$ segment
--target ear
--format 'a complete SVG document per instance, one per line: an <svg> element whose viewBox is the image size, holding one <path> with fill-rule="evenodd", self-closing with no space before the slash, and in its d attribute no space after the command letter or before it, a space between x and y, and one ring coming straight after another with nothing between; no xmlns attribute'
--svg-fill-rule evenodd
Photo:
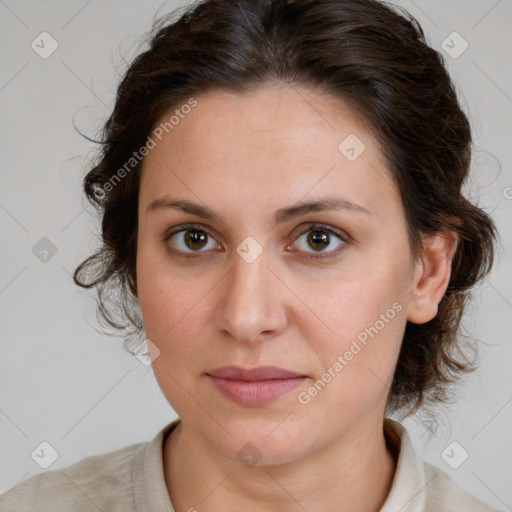
<svg viewBox="0 0 512 512"><path fill-rule="evenodd" d="M449 283L451 274L451 265L457 246L458 235L454 232L445 229L434 235L424 238L423 243L423 253L416 267L407 313L407 320L413 323L420 324L430 321L437 315L439 303L444 295Z"/></svg>

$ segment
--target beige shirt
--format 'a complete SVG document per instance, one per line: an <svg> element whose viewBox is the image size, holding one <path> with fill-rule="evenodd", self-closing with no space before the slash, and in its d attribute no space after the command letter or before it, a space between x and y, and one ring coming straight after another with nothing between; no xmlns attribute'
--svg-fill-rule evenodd
<svg viewBox="0 0 512 512"><path fill-rule="evenodd" d="M108 453L91 456L65 468L40 473L19 484L0 496L0 512L175 512L170 500L164 479L162 449L164 439L179 422L179 418L163 428L151 441L131 445ZM477 499L459 489L446 473L418 458L407 431L401 424L386 417L384 425L390 447L398 453L398 463L391 490L381 512L498 512Z"/></svg>

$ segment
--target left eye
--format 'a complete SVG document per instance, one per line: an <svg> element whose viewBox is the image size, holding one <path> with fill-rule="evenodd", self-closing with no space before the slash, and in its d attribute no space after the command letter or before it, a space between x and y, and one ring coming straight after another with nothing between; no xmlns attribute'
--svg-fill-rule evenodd
<svg viewBox="0 0 512 512"><path fill-rule="evenodd" d="M314 249L313 254L309 257L314 258L320 258L330 256L338 252L337 249L342 246L345 242L344 236L330 228L319 225L314 226L310 226L307 230L302 233L295 243L298 245L299 249L308 252L306 245ZM339 243L335 244L332 236L336 237L339 241ZM301 240L306 243L301 247ZM325 253L329 253L325 256L323 254ZM306 234L307 236L303 238Z"/></svg>

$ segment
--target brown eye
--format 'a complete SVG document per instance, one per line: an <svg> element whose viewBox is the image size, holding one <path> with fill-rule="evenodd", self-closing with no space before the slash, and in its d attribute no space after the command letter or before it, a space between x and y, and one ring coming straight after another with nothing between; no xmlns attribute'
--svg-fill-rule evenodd
<svg viewBox="0 0 512 512"><path fill-rule="evenodd" d="M174 252L188 254L204 252L209 249L219 248L219 246L210 234L204 230L194 226L180 226L180 228L167 233L164 238L166 242L173 246L169 248Z"/></svg>
<svg viewBox="0 0 512 512"><path fill-rule="evenodd" d="M205 246L207 237L208 236L206 233L196 230L189 230L185 232L184 241L185 245L191 249L195 249L194 250L203 248Z"/></svg>
<svg viewBox="0 0 512 512"><path fill-rule="evenodd" d="M339 252L346 242L346 237L341 233L331 228L320 225L310 225L306 231L303 231L295 243L300 251L310 253L310 258L320 258L333 256ZM313 249L313 251L307 250L309 249Z"/></svg>
<svg viewBox="0 0 512 512"><path fill-rule="evenodd" d="M315 230L316 231L311 231L307 238L307 243L316 250L322 250L329 246L330 240L330 235L325 233L321 231Z"/></svg>

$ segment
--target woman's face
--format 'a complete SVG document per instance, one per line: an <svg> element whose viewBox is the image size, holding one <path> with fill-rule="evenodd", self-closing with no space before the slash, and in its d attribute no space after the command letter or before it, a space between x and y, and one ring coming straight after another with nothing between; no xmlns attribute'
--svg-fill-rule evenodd
<svg viewBox="0 0 512 512"><path fill-rule="evenodd" d="M253 449L264 464L284 463L321 449L350 432L382 428L382 419L407 319L414 313L411 292L422 272L411 256L402 206L375 140L347 106L305 88L268 87L246 96L217 91L197 96L195 107L183 109L177 123L170 125L145 158L140 186L137 261L138 294L147 337L160 351L152 366L163 393L182 421L220 452L234 461ZM209 373L228 364L247 369L269 364L304 376L282 384L285 391L271 399L264 391L265 383L238 383L233 399L221 391ZM180 201L195 205L195 212L169 206L165 202ZM339 207L297 207L328 200ZM266 385L266 393L276 391L275 382ZM201 209L214 213L215 217L203 216Z"/></svg>

